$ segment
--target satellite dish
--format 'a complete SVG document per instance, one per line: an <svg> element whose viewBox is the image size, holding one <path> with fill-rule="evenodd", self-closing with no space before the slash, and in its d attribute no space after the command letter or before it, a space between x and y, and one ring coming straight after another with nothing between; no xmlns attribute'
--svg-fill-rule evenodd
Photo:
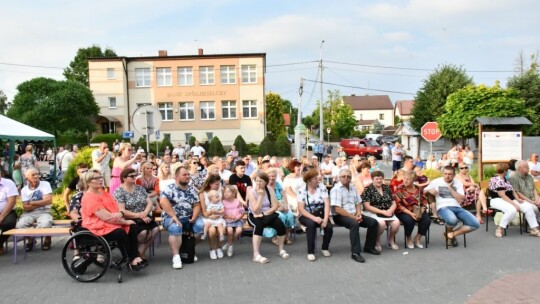
<svg viewBox="0 0 540 304"><path fill-rule="evenodd" d="M134 112L132 118L133 125L136 131L142 134L147 136L155 134L155 131L159 130L162 123L162 119L160 111L156 107L149 105L144 105L137 108Z"/></svg>

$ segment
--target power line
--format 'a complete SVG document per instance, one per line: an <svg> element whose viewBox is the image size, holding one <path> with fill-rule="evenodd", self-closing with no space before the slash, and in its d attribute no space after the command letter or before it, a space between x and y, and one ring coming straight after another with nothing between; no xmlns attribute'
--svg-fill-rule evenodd
<svg viewBox="0 0 540 304"><path fill-rule="evenodd" d="M326 62L345 65L359 66L375 68L392 69L403 70L424 71L434 71L434 69L421 68L401 67L391 66L371 65L365 64L351 63L335 61L326 61ZM515 71L503 70L468 70L465 72L474 73L512 73Z"/></svg>
<svg viewBox="0 0 540 304"><path fill-rule="evenodd" d="M323 82L323 84L331 85L334 86L352 88L366 90L382 92L391 93L402 94L413 95L414 97L415 93L397 91L385 90L369 88L358 86L354 86L339 84L327 82ZM306 81L312 82L315 83L320 83L320 81L316 80L303 79Z"/></svg>

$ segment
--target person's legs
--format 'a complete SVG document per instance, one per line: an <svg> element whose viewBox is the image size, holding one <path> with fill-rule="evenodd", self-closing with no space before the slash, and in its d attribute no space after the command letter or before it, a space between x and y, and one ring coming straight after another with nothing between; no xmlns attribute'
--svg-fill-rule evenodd
<svg viewBox="0 0 540 304"><path fill-rule="evenodd" d="M359 222L351 218L345 217L340 215L336 215L333 217L335 224L340 225L348 229L349 229L349 235L351 247L351 252L354 254L361 254L361 245L359 229Z"/></svg>
<svg viewBox="0 0 540 304"><path fill-rule="evenodd" d="M327 250L329 249L329 245L331 241L333 234L333 226L331 222L329 220L325 228L324 226L323 232L324 231L323 241L321 249L323 250Z"/></svg>
<svg viewBox="0 0 540 304"><path fill-rule="evenodd" d="M388 238L388 242L393 248L395 244L397 246L395 243L395 237L400 228L400 224L399 220L395 220L391 221L387 221L388 229L390 229Z"/></svg>
<svg viewBox="0 0 540 304"><path fill-rule="evenodd" d="M538 228L538 223L536 219L536 213L535 215L534 205L528 202L524 202L520 204L520 209L522 213L523 213L528 224L530 228L534 230Z"/></svg>
<svg viewBox="0 0 540 304"><path fill-rule="evenodd" d="M4 219L0 224L0 231L7 231L12 229L16 227L17 219L16 213L14 210L7 214L7 215ZM0 247L3 252L3 245L5 241L10 237L5 235L0 234Z"/></svg>
<svg viewBox="0 0 540 304"><path fill-rule="evenodd" d="M368 216L364 216L363 215L362 220L359 224L360 228L361 227L367 228L365 245L364 246L364 250L370 251L375 250L376 241L377 241L379 227L379 223L374 219Z"/></svg>
<svg viewBox="0 0 540 304"><path fill-rule="evenodd" d="M249 213L248 218L249 223L254 227L252 238L253 255L253 259L255 260L259 259L259 256L261 256L260 251L260 244L262 240L262 234L264 227L264 226L260 217L256 218L254 217L252 213Z"/></svg>
<svg viewBox="0 0 540 304"><path fill-rule="evenodd" d="M381 235L385 232L386 228L386 222L383 220L379 219L375 219L378 223L378 235L376 239L375 249L379 251L381 251L381 244L380 239Z"/></svg>
<svg viewBox="0 0 540 304"><path fill-rule="evenodd" d="M307 249L309 255L310 254L314 254L315 250L315 245L316 231L317 225L315 222L308 218L304 217L300 217L299 220L302 225L306 226Z"/></svg>
<svg viewBox="0 0 540 304"><path fill-rule="evenodd" d="M135 236L129 236L122 228L118 228L102 237L109 242L116 241L121 252L123 257L129 259L129 262L133 262L137 263L141 261L138 255L136 243L136 232L131 234ZM133 237L135 246L130 243Z"/></svg>
<svg viewBox="0 0 540 304"><path fill-rule="evenodd" d="M183 226L178 226L170 217L166 217L163 221L163 227L167 230L169 235L168 240L171 251L173 257L179 255L179 251L182 241Z"/></svg>
<svg viewBox="0 0 540 304"><path fill-rule="evenodd" d="M278 244L278 252L281 253L283 249L285 239L286 235L286 230L285 226L281 220L277 217L265 217L267 216L263 217L263 218L266 223L265 224L266 227L271 227L275 229L277 234Z"/></svg>
<svg viewBox="0 0 540 304"><path fill-rule="evenodd" d="M409 245L413 245L413 241L411 238L412 232L416 223L416 222L410 215L403 212L399 213L397 213L396 216L403 225L404 226L405 234L407 240L407 244Z"/></svg>
<svg viewBox="0 0 540 304"><path fill-rule="evenodd" d="M479 222L473 214L468 211L458 207L450 207L453 209L454 213L456 216L463 224L458 230L453 231L453 234L449 234L449 237L453 237L454 238L462 234L464 234L475 230L479 228L480 227L480 223Z"/></svg>
<svg viewBox="0 0 540 304"><path fill-rule="evenodd" d="M415 238L415 243L420 243L421 239L421 237L426 235L428 231L431 224L431 220L429 215L426 211L422 216L418 223L418 232Z"/></svg>
<svg viewBox="0 0 540 304"><path fill-rule="evenodd" d="M201 237L202 240L203 238L203 240L208 237L209 232L210 228L212 225L210 221L206 221L204 224L203 229L203 233Z"/></svg>
<svg viewBox="0 0 540 304"><path fill-rule="evenodd" d="M511 220L515 218L517 211L515 207L511 204L507 202L500 198L495 198L491 199L491 205L492 207L500 210L503 212L503 216L499 224L499 228L506 229Z"/></svg>

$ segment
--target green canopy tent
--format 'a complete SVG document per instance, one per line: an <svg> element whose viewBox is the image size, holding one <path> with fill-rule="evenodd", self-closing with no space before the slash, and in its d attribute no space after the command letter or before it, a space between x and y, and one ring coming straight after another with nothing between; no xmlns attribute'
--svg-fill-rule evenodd
<svg viewBox="0 0 540 304"><path fill-rule="evenodd" d="M15 148L15 140L38 141L53 141L54 146L56 149L56 140L54 136L50 134L34 128L0 114L0 140L7 140L10 146L9 153L9 170L10 176L12 173L12 166ZM56 162L54 162L53 181L56 176Z"/></svg>

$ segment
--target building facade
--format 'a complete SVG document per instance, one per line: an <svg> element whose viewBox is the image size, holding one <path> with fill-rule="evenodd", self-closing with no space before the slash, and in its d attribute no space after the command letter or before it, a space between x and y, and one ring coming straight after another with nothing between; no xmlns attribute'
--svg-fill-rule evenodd
<svg viewBox="0 0 540 304"><path fill-rule="evenodd" d="M129 130L135 132L134 141L144 135L133 127L133 115L138 107L150 104L159 110L162 120L159 130L161 139L169 137L173 144L186 142L192 136L203 142L217 136L224 145L231 145L239 134L245 141L259 143L265 136L265 69L266 53L244 54L204 55L203 50L199 49L198 55L180 56L168 56L166 51L159 51L159 56L151 57L122 57L89 59L89 78L90 88L100 108L100 116L97 122L98 133L118 133ZM149 140L154 141L155 137L151 136Z"/></svg>
<svg viewBox="0 0 540 304"><path fill-rule="evenodd" d="M358 123L356 130L366 131L364 130L371 130L376 123L381 124L383 129L386 127L394 125L394 108L388 95L378 95L370 96L372 95L360 96L352 95L343 97L343 102L351 106Z"/></svg>

